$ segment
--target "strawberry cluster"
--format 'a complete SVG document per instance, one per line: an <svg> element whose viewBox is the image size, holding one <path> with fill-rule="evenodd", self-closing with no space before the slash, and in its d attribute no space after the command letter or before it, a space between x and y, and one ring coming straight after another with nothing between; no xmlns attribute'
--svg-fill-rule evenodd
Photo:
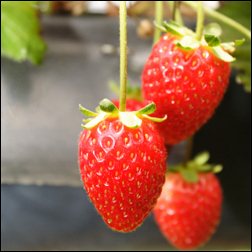
<svg viewBox="0 0 252 252"><path fill-rule="evenodd" d="M119 100L111 102L105 99L101 102L96 114L80 106L80 110L87 116L94 117L87 120L79 141L79 163L81 176L86 190L91 200L108 226L117 231L128 232L134 230L140 225L153 209L156 222L164 236L176 247L180 249L193 249L205 243L215 231L220 220L222 199L222 190L217 178L214 173L220 171L221 167L207 164L209 153L202 153L189 162L166 169L166 162L171 146L183 141L197 132L212 116L216 108L220 103L228 86L230 71L230 61L234 60L226 51L216 36L206 33L200 41L196 40L192 31L173 23L164 23L166 32L154 47L144 67L142 75L142 87L143 101L128 98L126 112L118 112Z"/></svg>

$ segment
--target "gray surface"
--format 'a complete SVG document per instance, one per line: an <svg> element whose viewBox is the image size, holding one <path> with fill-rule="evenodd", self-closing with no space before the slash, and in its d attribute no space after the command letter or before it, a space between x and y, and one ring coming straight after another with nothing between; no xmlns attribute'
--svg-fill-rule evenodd
<svg viewBox="0 0 252 252"><path fill-rule="evenodd" d="M103 98L116 98L108 88L108 80L119 81L119 55L115 54L109 56L101 54L100 47L104 44L111 44L117 47L119 43L119 29L117 19L105 19L100 17L84 18L46 17L44 21L44 37L48 44L48 50L44 62L40 67L36 67L27 62L19 64L4 58L1 59L1 140L1 152L2 156L1 163L1 183L15 183L45 185L66 185L81 186L78 165L78 137L82 129L81 124L84 117L78 109L79 103L91 110L95 109ZM140 84L140 72L151 48L151 41L145 41L138 39L135 35L135 24L129 19L129 35L128 44L132 49L132 53L129 57L128 70L128 78L134 83ZM105 33L103 27L107 28Z"/></svg>

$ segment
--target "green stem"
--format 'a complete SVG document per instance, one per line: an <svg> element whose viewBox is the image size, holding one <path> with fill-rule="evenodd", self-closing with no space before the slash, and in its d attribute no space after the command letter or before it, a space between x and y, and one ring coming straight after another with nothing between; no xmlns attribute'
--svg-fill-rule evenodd
<svg viewBox="0 0 252 252"><path fill-rule="evenodd" d="M187 167L187 164L191 157L191 155L193 147L193 136L189 137L186 141L186 151L183 162L183 166L186 167Z"/></svg>
<svg viewBox="0 0 252 252"><path fill-rule="evenodd" d="M156 24L161 25L163 20L163 1L155 1L155 20ZM155 28L153 42L153 46L158 42L161 36L161 30L156 27Z"/></svg>
<svg viewBox="0 0 252 252"><path fill-rule="evenodd" d="M197 1L197 17L196 34L196 38L199 42L201 39L203 34L204 24L204 11L202 1Z"/></svg>
<svg viewBox="0 0 252 252"><path fill-rule="evenodd" d="M251 31L237 22L230 18L218 12L208 8L204 8L204 12L210 16L224 23L225 23L230 26L237 30L243 34L251 40ZM197 3L194 1L181 1L186 4L195 10L197 10Z"/></svg>
<svg viewBox="0 0 252 252"><path fill-rule="evenodd" d="M179 7L178 7L180 3L180 1L166 1L166 2L168 5L171 11L172 9L173 11L173 20L177 22L180 26L184 26L183 20L181 14L179 10Z"/></svg>
<svg viewBox="0 0 252 252"><path fill-rule="evenodd" d="M120 96L119 111L121 112L125 112L126 110L126 99L127 79L127 20L127 16L126 1L120 1L119 20L120 18Z"/></svg>

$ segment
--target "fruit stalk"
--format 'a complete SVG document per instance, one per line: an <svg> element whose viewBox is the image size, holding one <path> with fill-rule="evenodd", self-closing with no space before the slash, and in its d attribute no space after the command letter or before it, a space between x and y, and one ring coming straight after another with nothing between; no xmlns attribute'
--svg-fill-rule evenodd
<svg viewBox="0 0 252 252"><path fill-rule="evenodd" d="M170 7L172 10L173 8L173 14L172 19L178 23L179 25L183 26L183 20L180 13L179 9L180 1L166 1Z"/></svg>
<svg viewBox="0 0 252 252"><path fill-rule="evenodd" d="M197 17L196 34L196 38L199 42L201 40L203 32L204 26L204 11L202 3L202 1L197 1Z"/></svg>
<svg viewBox="0 0 252 252"><path fill-rule="evenodd" d="M126 1L120 1L119 17L120 19L120 98L119 111L121 112L125 112L126 110L126 101L127 81L127 20L127 16Z"/></svg>
<svg viewBox="0 0 252 252"><path fill-rule="evenodd" d="M183 163L183 165L186 169L188 161L190 160L193 147L193 136L192 136L188 138L187 137L186 144L186 149L184 158Z"/></svg>
<svg viewBox="0 0 252 252"><path fill-rule="evenodd" d="M155 1L155 23L159 25L161 25L163 20L163 1ZM161 36L161 30L156 27L155 28L155 29L153 41L153 46L158 42Z"/></svg>

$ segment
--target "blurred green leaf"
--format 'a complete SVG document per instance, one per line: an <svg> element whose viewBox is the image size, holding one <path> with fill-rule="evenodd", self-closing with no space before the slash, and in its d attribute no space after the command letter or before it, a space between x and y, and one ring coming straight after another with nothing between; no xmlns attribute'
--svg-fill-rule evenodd
<svg viewBox="0 0 252 252"><path fill-rule="evenodd" d="M251 40L245 37L245 42L240 46L236 48L232 56L236 58L236 61L231 63L231 67L239 69L239 71L236 77L236 82L244 84L245 91L251 92ZM217 11L233 19L244 26L251 31L251 1L229 1L227 2L223 2L223 6L219 9ZM225 24L220 23L222 28L222 33L221 40L224 42L239 40L243 39L244 35L238 31L231 27Z"/></svg>
<svg viewBox="0 0 252 252"><path fill-rule="evenodd" d="M1 55L12 59L18 61L22 61L28 59L35 64L39 64L42 62L44 53L46 49L46 45L40 36L40 24L38 18L38 13L36 9L38 1L1 1Z"/></svg>

